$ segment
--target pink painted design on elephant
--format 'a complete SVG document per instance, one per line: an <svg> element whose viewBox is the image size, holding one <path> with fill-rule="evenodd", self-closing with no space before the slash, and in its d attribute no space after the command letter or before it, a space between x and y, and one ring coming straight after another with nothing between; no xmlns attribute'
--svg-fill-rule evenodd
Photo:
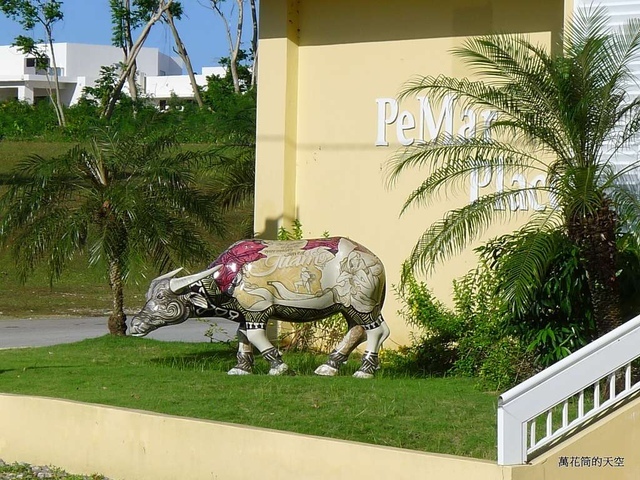
<svg viewBox="0 0 640 480"><path fill-rule="evenodd" d="M246 264L265 257L266 255L259 253L268 246L262 240L243 240L236 243L224 252L212 263L208 266L211 268L218 265L222 265L222 268L218 271L218 275L215 279L216 283L222 292L228 292L237 274L242 268Z"/></svg>
<svg viewBox="0 0 640 480"><path fill-rule="evenodd" d="M317 248L325 248L331 253L335 255L339 249L339 243L342 237L329 237L331 238L314 239L306 240L306 245L301 250L311 250ZM367 253L372 254L369 250L362 246L356 243L355 250Z"/></svg>
<svg viewBox="0 0 640 480"><path fill-rule="evenodd" d="M338 251L339 247L338 246L340 239L339 237L332 237L334 238L320 239L311 239L306 241L306 245L301 250L310 250L323 247L328 249L331 253L335 255Z"/></svg>

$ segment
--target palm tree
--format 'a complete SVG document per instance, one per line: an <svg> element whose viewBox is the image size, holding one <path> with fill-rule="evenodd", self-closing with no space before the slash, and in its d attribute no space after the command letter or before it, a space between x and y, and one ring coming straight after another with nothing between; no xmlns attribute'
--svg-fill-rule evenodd
<svg viewBox="0 0 640 480"><path fill-rule="evenodd" d="M214 120L211 126L212 134L216 140L208 153L212 159L211 168L206 172L215 186L217 200L224 211L228 211L251 206L254 198L255 184L256 122L256 94L254 89L243 93L237 94L231 91L226 94L223 102L218 103L218 107L214 113ZM248 237L253 234L253 218L249 218L246 227Z"/></svg>
<svg viewBox="0 0 640 480"><path fill-rule="evenodd" d="M416 78L407 84L401 96L421 93L433 101L441 101L448 95L454 95L466 107L489 109L498 113L498 120L488 125L477 125L477 135L470 137L444 135L406 149L389 162L388 178L391 185L400 174L414 167L430 168L427 179L407 198L402 210L432 201L441 193L459 186L472 173L486 168L503 170L505 174L532 170L546 173L546 185L525 186L483 195L466 206L451 211L423 232L407 262L415 273L428 273L434 265L461 250L499 218L514 214L507 208L496 210L495 206L545 192L551 200L544 210L534 212L521 231L528 239L512 257L507 299L515 310L524 310L531 299L531 286L543 279L554 250L552 231L562 230L579 249L587 276L599 336L620 324L619 289L616 273L616 235L627 222L640 220L640 201L624 179L640 165L637 161L622 168L615 168L616 153L635 144L640 128L640 99L628 97L626 91L634 80L629 68L640 52L640 21L635 19L616 30L607 27L608 18L599 7L576 14L565 29L563 43L550 52L522 35L488 35L470 39L453 51L481 80L458 79L445 76Z"/></svg>
<svg viewBox="0 0 640 480"><path fill-rule="evenodd" d="M113 299L113 311L108 321L110 334L125 335L126 327L123 300L123 283L132 266L144 260L161 270L172 264L205 258L210 259L206 233L220 231L215 197L200 186L197 168L203 158L202 153L181 150L171 134L153 134L153 124L140 127L136 134L122 135L114 130L102 130L85 146L76 146L61 156L50 158L33 156L20 163L12 173L7 190L0 200L0 242L11 245L23 280L40 263L47 264L52 281L60 276L64 268L75 254L87 248L91 262L106 263Z"/></svg>

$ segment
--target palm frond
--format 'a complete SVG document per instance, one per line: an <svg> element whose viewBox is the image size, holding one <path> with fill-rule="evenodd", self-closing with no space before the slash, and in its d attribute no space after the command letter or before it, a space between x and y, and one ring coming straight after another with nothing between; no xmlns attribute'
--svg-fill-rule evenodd
<svg viewBox="0 0 640 480"><path fill-rule="evenodd" d="M531 309L532 304L536 299L537 292L542 288L557 252L561 242L560 236L553 233L558 231L548 228L553 226L553 222L542 222L537 225L528 225L517 233L514 237L516 241L510 244L508 254L501 256L499 264L499 274L501 278L501 288L500 295L514 313L522 315Z"/></svg>
<svg viewBox="0 0 640 480"><path fill-rule="evenodd" d="M520 167L542 172L545 168L539 157L511 143L507 143L481 137L468 138L460 136L450 136L442 135L433 140L405 148L392 157L386 164L384 172L388 187L392 187L403 173L410 169L425 168L431 173L443 168L453 170L457 164L466 172L473 169L499 167L504 167L508 169Z"/></svg>
<svg viewBox="0 0 640 480"><path fill-rule="evenodd" d="M434 223L425 230L412 250L408 260L408 264L411 270L423 274L431 273L436 264L460 252L481 236L492 223L498 218L507 219L517 213L506 207L511 201L520 200L522 195L527 195L535 188L523 188L488 194L465 206L448 211L442 219ZM546 215L547 223L553 222L557 213L555 209L550 208Z"/></svg>

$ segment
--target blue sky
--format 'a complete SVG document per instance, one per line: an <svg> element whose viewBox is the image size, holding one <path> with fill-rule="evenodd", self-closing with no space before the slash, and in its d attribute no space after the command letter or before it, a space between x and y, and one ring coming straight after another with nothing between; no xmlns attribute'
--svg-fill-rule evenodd
<svg viewBox="0 0 640 480"><path fill-rule="evenodd" d="M228 46L222 20L209 8L205 6L209 3L205 0L183 0L184 15L177 25L191 59L195 72L199 73L202 67L217 65L220 57L228 56ZM108 0L64 0L63 7L64 19L54 25L54 40L59 42L105 44L111 44L111 27ZM145 46L155 47L165 54L177 56L173 51L173 38L168 27L157 23L152 29ZM24 33L18 23L0 15L0 45L8 45L12 43L15 36ZM31 34L36 38L44 38L43 30L36 28ZM245 38L250 39L250 23L245 28ZM251 15L245 7L245 19Z"/></svg>

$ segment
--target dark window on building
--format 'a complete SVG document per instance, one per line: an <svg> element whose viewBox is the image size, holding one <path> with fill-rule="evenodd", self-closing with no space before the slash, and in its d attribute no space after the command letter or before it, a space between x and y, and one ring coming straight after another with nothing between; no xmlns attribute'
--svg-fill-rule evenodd
<svg viewBox="0 0 640 480"><path fill-rule="evenodd" d="M36 58L29 57L27 58L26 59L26 67L35 67L37 66L37 62ZM43 64L44 62L44 66L47 67L49 66L49 58L45 58L41 60Z"/></svg>

